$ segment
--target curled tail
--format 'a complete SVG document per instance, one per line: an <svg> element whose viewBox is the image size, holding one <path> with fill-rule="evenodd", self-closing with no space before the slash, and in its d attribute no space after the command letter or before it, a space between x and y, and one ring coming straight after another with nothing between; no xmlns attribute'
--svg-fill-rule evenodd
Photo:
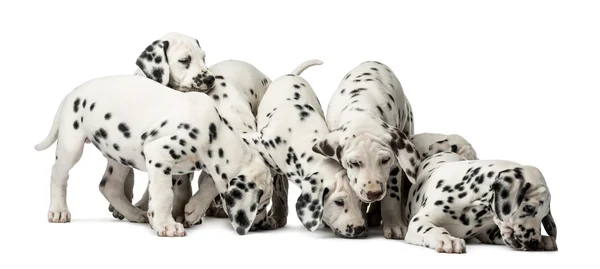
<svg viewBox="0 0 600 269"><path fill-rule="evenodd" d="M324 63L320 60L316 59L312 59L304 62L297 66L291 73L295 75L300 75L303 71L309 67L316 65L320 65Z"/></svg>
<svg viewBox="0 0 600 269"><path fill-rule="evenodd" d="M58 108L54 118L53 123L49 132L47 136L43 141L36 145L35 144L35 148L37 151L41 151L46 149L52 145L57 139L58 135L58 128L60 119L59 118L66 98L64 98L61 102Z"/></svg>

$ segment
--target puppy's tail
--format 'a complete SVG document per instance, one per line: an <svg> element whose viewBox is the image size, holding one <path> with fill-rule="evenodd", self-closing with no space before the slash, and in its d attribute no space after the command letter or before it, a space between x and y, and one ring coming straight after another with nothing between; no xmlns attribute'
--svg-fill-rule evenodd
<svg viewBox="0 0 600 269"><path fill-rule="evenodd" d="M64 98L61 102L55 115L50 131L47 136L43 141L36 145L35 144L35 148L37 151L41 151L46 149L52 145L57 139L58 135L58 128L60 119L60 115L66 98Z"/></svg>
<svg viewBox="0 0 600 269"><path fill-rule="evenodd" d="M313 60L309 60L302 63L294 69L294 70L290 73L298 76L299 75L305 70L309 67L316 65L320 65L324 63L320 60L316 59L311 59Z"/></svg>

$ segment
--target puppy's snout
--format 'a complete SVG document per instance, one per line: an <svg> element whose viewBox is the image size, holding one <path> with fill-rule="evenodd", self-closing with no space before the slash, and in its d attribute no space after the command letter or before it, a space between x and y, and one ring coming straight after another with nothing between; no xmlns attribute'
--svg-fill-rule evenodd
<svg viewBox="0 0 600 269"><path fill-rule="evenodd" d="M370 200L377 200L383 195L383 191L376 191L374 192L370 191L368 192L367 193L367 198Z"/></svg>
<svg viewBox="0 0 600 269"><path fill-rule="evenodd" d="M206 84L208 88L212 88L214 86L215 78L214 76L210 75L208 76L203 79L203 83Z"/></svg>
<svg viewBox="0 0 600 269"><path fill-rule="evenodd" d="M359 237L365 235L367 230L365 226L359 226L354 228L354 236L355 236Z"/></svg>
<svg viewBox="0 0 600 269"><path fill-rule="evenodd" d="M240 235L245 235L246 233L245 229L241 228L243 227L238 227L237 229L236 227L236 232Z"/></svg>

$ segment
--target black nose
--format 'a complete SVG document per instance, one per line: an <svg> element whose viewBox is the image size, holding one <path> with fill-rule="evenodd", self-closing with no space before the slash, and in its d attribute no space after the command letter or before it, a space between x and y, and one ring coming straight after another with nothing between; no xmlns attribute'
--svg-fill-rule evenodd
<svg viewBox="0 0 600 269"><path fill-rule="evenodd" d="M383 193L384 192L380 191L378 192L367 192L367 197L369 200L373 200L377 199L381 197Z"/></svg>
<svg viewBox="0 0 600 269"><path fill-rule="evenodd" d="M215 78L214 76L208 76L204 78L203 81L209 88L214 84Z"/></svg>
<svg viewBox="0 0 600 269"><path fill-rule="evenodd" d="M354 228L354 235L357 236L363 235L366 231L366 227L364 226L359 226Z"/></svg>
<svg viewBox="0 0 600 269"><path fill-rule="evenodd" d="M537 239L533 239L531 240L526 243L526 247L529 249L536 250L540 248L540 241L536 240Z"/></svg>

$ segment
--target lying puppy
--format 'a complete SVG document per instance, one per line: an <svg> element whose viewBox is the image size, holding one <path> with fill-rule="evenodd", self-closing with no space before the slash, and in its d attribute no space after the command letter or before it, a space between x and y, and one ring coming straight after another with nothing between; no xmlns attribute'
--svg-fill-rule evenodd
<svg viewBox="0 0 600 269"><path fill-rule="evenodd" d="M378 62L368 61L357 66L347 74L332 97L328 106L327 123L332 132L322 138L313 149L317 153L335 160L341 164L347 171L351 186L362 201L368 203L382 201L382 214L384 234L385 238L402 239L406 230L405 221L401 212L401 187L415 181L417 169L420 161L420 155L409 138L413 133L413 119L410 105L397 78L387 66Z"/></svg>
<svg viewBox="0 0 600 269"><path fill-rule="evenodd" d="M411 187L407 211L411 220L405 240L409 243L435 249L439 252L454 253L466 253L465 239L476 238L483 243L494 244L505 244L520 250L557 250L556 241L556 226L550 212L550 193L542 173L535 167L502 160L469 160L463 156L475 156L468 153L462 156L456 153L446 151L433 154L421 162L417 182ZM540 222L544 224L546 231L550 236L541 236ZM442 140L440 144L449 143Z"/></svg>
<svg viewBox="0 0 600 269"><path fill-rule="evenodd" d="M322 221L338 235L345 237L363 237L367 235L364 218L360 206L360 201L352 189L344 168L334 160L326 158L311 151L317 141L329 133L322 108L316 95L311 86L300 74L308 67L322 64L321 60L312 60L304 63L289 74L278 78L272 82L259 107L258 119L258 127L261 133L260 138L253 141L264 150L263 154L277 173L283 175L283 182L287 179L301 188L302 193L296 205L297 214L304 225L310 230L314 229L320 221L320 210L322 202ZM287 207L287 184L285 190L275 187L273 198L273 208ZM274 212L273 219L277 221L285 221L285 216L279 216ZM280 227L286 225L281 223L275 223ZM314 212L310 207L315 207Z"/></svg>
<svg viewBox="0 0 600 269"><path fill-rule="evenodd" d="M51 222L70 222L70 215L66 202L66 188L69 171L81 158L85 139L89 139L109 161L109 173L103 182L126 177L127 167L147 172L149 177L149 208L147 213L127 203L124 193L109 195L109 200L119 212L128 212L132 215L137 215L140 220L147 216L151 226L159 236L185 236L183 224L176 223L171 214L173 197L171 176L184 174L202 169L208 171L215 180L216 187L221 194L237 202L227 209L235 214L236 221L231 223L238 233L247 233L256 215L256 209L269 202L272 192L272 179L261 158L245 144L229 125L227 119L222 116L211 98L202 93L184 93L172 90L144 77L132 75L120 75L93 79L79 86L64 98L55 116L51 130L45 140L35 146L38 151L44 150L57 141L56 158L52 171L51 201L47 219ZM235 180L240 184L230 184Z"/></svg>
<svg viewBox="0 0 600 269"><path fill-rule="evenodd" d="M421 133L412 136L411 140L417 150L422 155L421 160L423 160L439 152L453 152L468 160L477 160L477 153L469 142L462 136L455 134L445 135L447 134L433 133ZM381 213L380 202L370 203L367 214L368 227L378 227L381 223ZM403 205L411 203L408 199L409 195L409 188L403 189L402 196L407 201L403 201ZM406 226L411 215L405 212L406 206L402 209L402 214L406 216Z"/></svg>
<svg viewBox="0 0 600 269"><path fill-rule="evenodd" d="M213 88L215 79L205 64L205 53L199 44L198 40L184 34L175 32L170 32L148 45L136 60L137 69L134 74L146 77L175 90L183 92L194 91L206 92ZM177 220L183 219L184 206L191 196L191 188L190 181L194 173L190 173L180 176L173 176L173 180L178 183L174 187L175 198L172 213ZM100 192L107 198L114 193L124 193L130 204L133 199L134 175L133 169L128 168L127 176L123 179L115 180L99 186ZM109 205L109 210L115 218L121 219L126 218L131 221L135 221L135 216L125 215L114 209L113 205ZM135 206L147 211L148 198L146 189L143 197ZM103 178L108 176L109 172L107 163Z"/></svg>

